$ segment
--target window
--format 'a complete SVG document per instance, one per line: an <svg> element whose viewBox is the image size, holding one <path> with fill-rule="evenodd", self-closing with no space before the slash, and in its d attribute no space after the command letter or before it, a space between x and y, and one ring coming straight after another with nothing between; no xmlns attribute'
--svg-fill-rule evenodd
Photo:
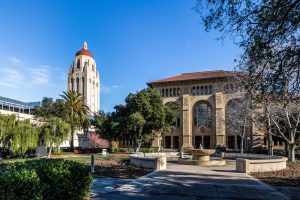
<svg viewBox="0 0 300 200"><path fill-rule="evenodd" d="M201 95L205 94L204 93L204 88L205 87L201 86L200 91Z"/></svg>
<svg viewBox="0 0 300 200"><path fill-rule="evenodd" d="M209 94L212 94L213 92L212 86L209 86L209 90L208 88L209 92Z"/></svg>
<svg viewBox="0 0 300 200"><path fill-rule="evenodd" d="M208 86L205 86L205 94L208 94Z"/></svg>
<svg viewBox="0 0 300 200"><path fill-rule="evenodd" d="M92 65L92 71L95 71L95 67L96 66Z"/></svg>
<svg viewBox="0 0 300 200"><path fill-rule="evenodd" d="M196 91L195 87L192 87L192 95L195 95Z"/></svg>
<svg viewBox="0 0 300 200"><path fill-rule="evenodd" d="M198 85L196 88L196 94L199 95L200 94L199 87Z"/></svg>
<svg viewBox="0 0 300 200"><path fill-rule="evenodd" d="M162 89L161 94L162 97L164 97L164 93L165 91L166 90Z"/></svg>
<svg viewBox="0 0 300 200"><path fill-rule="evenodd" d="M168 89L166 89L166 97L168 97Z"/></svg>
<svg viewBox="0 0 300 200"><path fill-rule="evenodd" d="M75 79L71 78L71 91L74 91L74 80Z"/></svg>
<svg viewBox="0 0 300 200"><path fill-rule="evenodd" d="M200 126L211 127L212 125L212 110L210 106L206 103L201 103L194 107L193 115L194 119L194 126Z"/></svg>
<svg viewBox="0 0 300 200"><path fill-rule="evenodd" d="M79 78L77 76L76 81L76 90L77 88L76 92L79 93Z"/></svg>
<svg viewBox="0 0 300 200"><path fill-rule="evenodd" d="M181 92L180 88L177 88L177 96L180 96Z"/></svg>
<svg viewBox="0 0 300 200"><path fill-rule="evenodd" d="M176 88L173 88L173 95L174 97L177 96L176 93Z"/></svg>
<svg viewBox="0 0 300 200"><path fill-rule="evenodd" d="M82 77L82 93L84 96L84 77Z"/></svg>
<svg viewBox="0 0 300 200"><path fill-rule="evenodd" d="M80 59L78 59L77 62L77 68L80 68Z"/></svg>
<svg viewBox="0 0 300 200"><path fill-rule="evenodd" d="M170 87L169 92L169 96L172 97L172 89Z"/></svg>

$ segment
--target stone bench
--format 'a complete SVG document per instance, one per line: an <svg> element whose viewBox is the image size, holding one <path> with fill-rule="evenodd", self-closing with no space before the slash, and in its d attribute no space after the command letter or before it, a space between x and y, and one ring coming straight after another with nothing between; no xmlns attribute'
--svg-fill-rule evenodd
<svg viewBox="0 0 300 200"><path fill-rule="evenodd" d="M156 157L143 157L135 155L131 155L130 158L130 164L139 167L154 169L156 171L166 169L166 165L167 161L166 162L166 157L162 156Z"/></svg>
<svg viewBox="0 0 300 200"><path fill-rule="evenodd" d="M236 161L236 170L237 172L248 173L255 172L259 172L276 171L281 170L286 168L286 163L288 159L286 157L274 156L270 159L251 159L237 158Z"/></svg>

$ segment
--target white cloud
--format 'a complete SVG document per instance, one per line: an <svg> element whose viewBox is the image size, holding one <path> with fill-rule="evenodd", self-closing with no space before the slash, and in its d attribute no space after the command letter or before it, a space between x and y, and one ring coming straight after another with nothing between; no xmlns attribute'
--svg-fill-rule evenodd
<svg viewBox="0 0 300 200"><path fill-rule="evenodd" d="M5 65L5 67L0 67L0 85L9 88L15 88L13 89L19 88L17 89L24 88L24 89L44 85L49 85L50 82L51 68L52 67L41 65L37 67L28 67L26 63L20 59L12 56L9 57L7 57L7 61L8 61Z"/></svg>
<svg viewBox="0 0 300 200"><path fill-rule="evenodd" d="M123 87L125 86L119 85L114 85L113 84L112 89L118 89Z"/></svg>
<svg viewBox="0 0 300 200"><path fill-rule="evenodd" d="M46 66L40 66L36 68L28 68L28 71L30 75L31 80L30 81L31 84L34 85L40 85L47 84L49 83L50 67Z"/></svg>
<svg viewBox="0 0 300 200"><path fill-rule="evenodd" d="M6 59L12 64L16 66L22 64L23 62L21 59L11 56Z"/></svg>

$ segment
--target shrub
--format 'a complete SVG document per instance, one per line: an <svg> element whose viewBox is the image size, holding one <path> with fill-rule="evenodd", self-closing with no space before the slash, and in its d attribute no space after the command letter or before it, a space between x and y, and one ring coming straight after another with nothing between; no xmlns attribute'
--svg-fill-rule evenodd
<svg viewBox="0 0 300 200"><path fill-rule="evenodd" d="M73 199L83 199L88 193L90 184L92 180L89 170L85 165L73 161L60 159L47 159L43 160L35 160L20 162L2 164L0 171L0 194L1 199Z"/></svg>

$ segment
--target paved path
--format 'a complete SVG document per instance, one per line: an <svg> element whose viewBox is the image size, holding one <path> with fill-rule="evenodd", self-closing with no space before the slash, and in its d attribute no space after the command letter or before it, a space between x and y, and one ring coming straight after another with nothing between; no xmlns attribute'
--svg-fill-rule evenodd
<svg viewBox="0 0 300 200"><path fill-rule="evenodd" d="M233 164L225 166L213 167L204 167L185 165L181 165L172 163L168 163L167 170L152 173L139 179L133 180L126 183L115 188L110 189L110 191L98 192L92 199L112 200L115 199L119 200L128 199L153 199L157 200L161 199L168 200L182 200L187 199L191 200L214 199L254 199L261 199L284 200L289 198L282 193L267 185L247 174L235 172L235 165Z"/></svg>

